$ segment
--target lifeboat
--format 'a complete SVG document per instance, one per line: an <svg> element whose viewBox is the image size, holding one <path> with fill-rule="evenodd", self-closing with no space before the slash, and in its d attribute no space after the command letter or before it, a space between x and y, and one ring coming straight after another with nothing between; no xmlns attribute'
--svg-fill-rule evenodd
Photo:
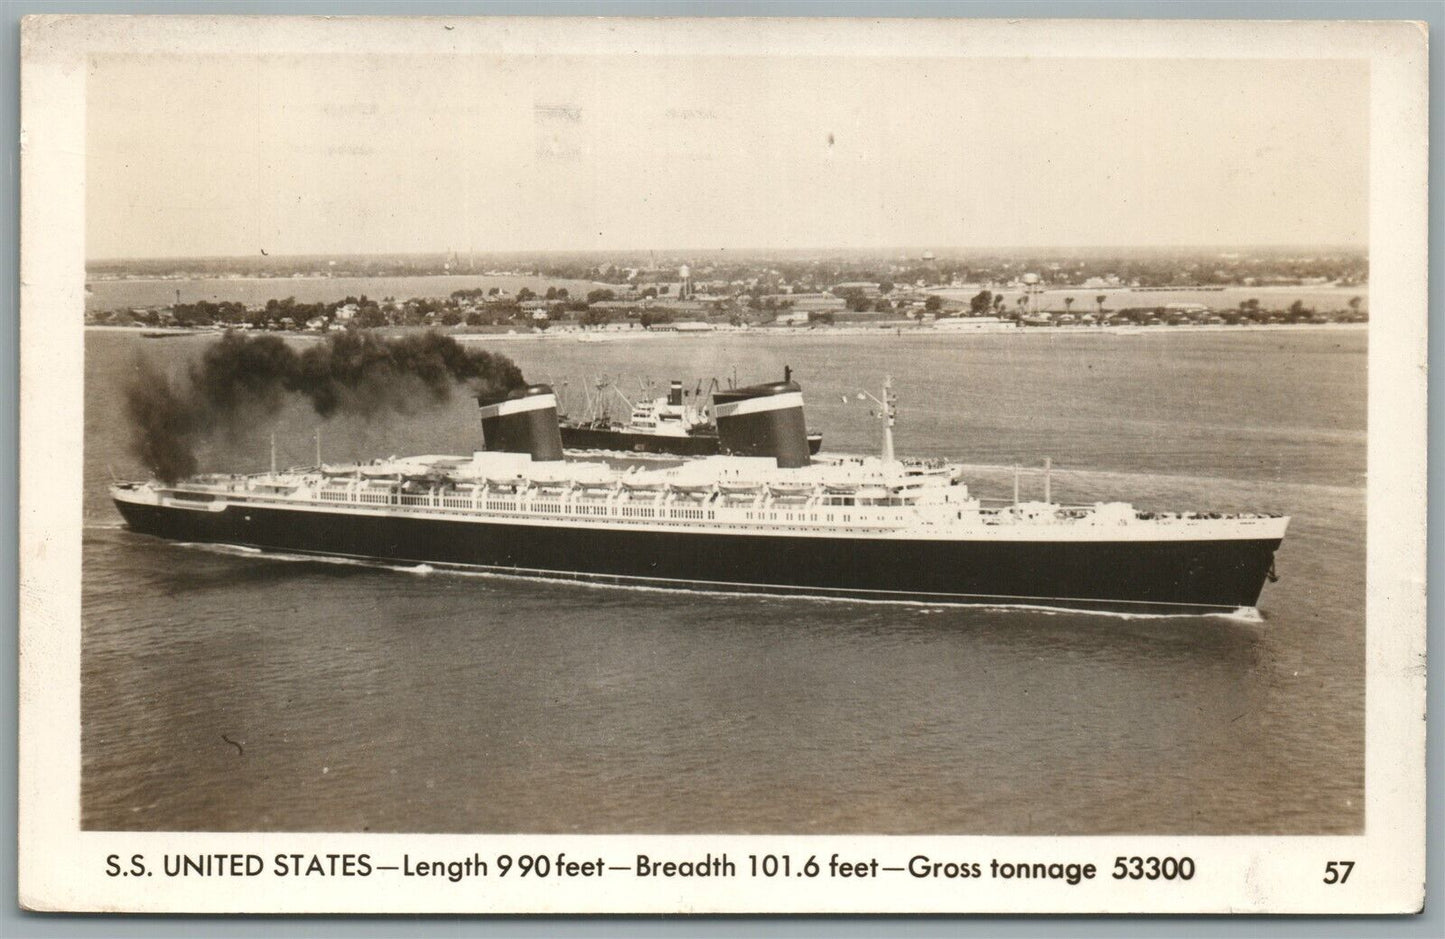
<svg viewBox="0 0 1445 939"><path fill-rule="evenodd" d="M735 495L756 496L761 492L761 486L755 483L737 484L718 483L716 487L722 494L731 496Z"/></svg>
<svg viewBox="0 0 1445 939"><path fill-rule="evenodd" d="M670 490L675 492L689 494L703 494L710 493L714 488L713 484L709 483L697 484L679 484L675 483L668 486Z"/></svg>

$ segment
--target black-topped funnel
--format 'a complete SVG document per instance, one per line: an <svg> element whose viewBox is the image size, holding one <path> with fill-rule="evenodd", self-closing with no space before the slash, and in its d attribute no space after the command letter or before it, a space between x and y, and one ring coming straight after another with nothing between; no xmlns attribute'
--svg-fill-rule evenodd
<svg viewBox="0 0 1445 939"><path fill-rule="evenodd" d="M713 391L713 414L718 430L721 448L725 453L744 456L773 456L781 468L809 466L809 448L800 386L785 375L784 381Z"/></svg>
<svg viewBox="0 0 1445 939"><path fill-rule="evenodd" d="M534 461L557 461L563 459L563 448L559 429L556 397L551 386L540 384L513 390L503 397L478 398L484 438L484 450L494 452L529 453Z"/></svg>

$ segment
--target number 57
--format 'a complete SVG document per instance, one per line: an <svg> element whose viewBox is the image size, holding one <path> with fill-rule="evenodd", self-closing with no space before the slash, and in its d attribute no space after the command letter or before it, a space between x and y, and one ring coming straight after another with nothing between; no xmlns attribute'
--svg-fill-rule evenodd
<svg viewBox="0 0 1445 939"><path fill-rule="evenodd" d="M1323 881L1326 885L1341 884L1346 882L1351 874L1355 861L1328 861L1325 866L1325 874Z"/></svg>

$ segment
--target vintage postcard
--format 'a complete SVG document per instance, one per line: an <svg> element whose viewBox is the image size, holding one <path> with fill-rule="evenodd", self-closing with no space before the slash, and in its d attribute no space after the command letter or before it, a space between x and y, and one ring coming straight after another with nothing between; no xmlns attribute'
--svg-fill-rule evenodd
<svg viewBox="0 0 1445 939"><path fill-rule="evenodd" d="M20 898L29 910L172 912L1417 912L1424 897L1426 32L1409 22L1265 22L66 16L23 23Z"/></svg>

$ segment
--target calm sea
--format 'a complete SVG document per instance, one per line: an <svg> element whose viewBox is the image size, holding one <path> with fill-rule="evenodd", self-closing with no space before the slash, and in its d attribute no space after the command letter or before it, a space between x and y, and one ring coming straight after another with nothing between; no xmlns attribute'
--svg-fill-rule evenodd
<svg viewBox="0 0 1445 939"><path fill-rule="evenodd" d="M127 533L105 495L108 477L142 474L128 450L119 387L142 355L178 369L211 340L94 332L87 336L83 681L83 826L94 829L532 832L1347 833L1363 826L1365 332L1349 329L1128 335L830 336L771 343L749 335L593 344L557 339L497 345L534 380L549 380L572 393L605 376L632 390L642 378L770 380L792 365L827 451L875 452L879 425L855 396L892 374L900 397L899 453L959 459L980 495L1007 497L1014 465L1053 457L1055 498L1081 502L1118 497L1148 508L1287 511L1294 519L1257 624L1224 618L1129 619L1098 615L698 595L411 571L175 545ZM480 439L473 403L461 397L442 409L370 422L334 421L321 430L325 460L472 449ZM296 409L247 438L218 442L203 455L208 468L263 469L273 428L284 463L314 460L316 419Z"/></svg>

